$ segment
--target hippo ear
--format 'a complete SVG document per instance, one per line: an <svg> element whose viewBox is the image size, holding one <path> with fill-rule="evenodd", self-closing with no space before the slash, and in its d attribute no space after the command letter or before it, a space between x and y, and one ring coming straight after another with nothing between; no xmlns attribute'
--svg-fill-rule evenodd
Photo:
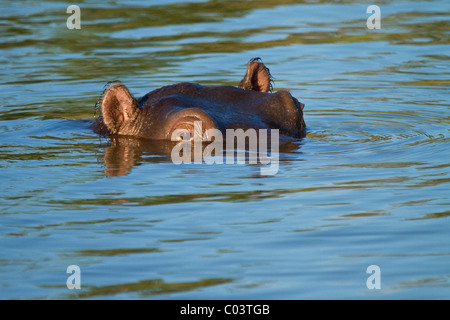
<svg viewBox="0 0 450 320"><path fill-rule="evenodd" d="M105 124L111 132L113 134L120 134L122 129L135 119L136 113L140 110L137 102L133 97L125 85L119 82L109 86L104 90L101 107L103 116L103 120Z"/></svg>
<svg viewBox="0 0 450 320"><path fill-rule="evenodd" d="M239 88L247 90L252 90L262 92L266 92L271 91L272 87L271 82L272 78L269 69L262 63L260 58L253 58L248 64L246 73L244 77L239 84Z"/></svg>

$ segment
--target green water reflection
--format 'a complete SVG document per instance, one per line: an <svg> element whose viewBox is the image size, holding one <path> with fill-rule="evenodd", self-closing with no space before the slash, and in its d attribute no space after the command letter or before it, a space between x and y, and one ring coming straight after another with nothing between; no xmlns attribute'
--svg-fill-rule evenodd
<svg viewBox="0 0 450 320"><path fill-rule="evenodd" d="M135 2L81 2L82 30L67 30L67 4L48 0L37 5L32 1L8 2L2 10L0 60L0 217L0 288L1 299L151 298L262 299L343 298L448 298L449 290L448 206L449 174L449 4L445 0L425 1L380 2L382 26L379 30L366 29L368 3L349 1L252 1ZM145 143L130 139L103 139L88 128L95 115L95 104L106 82L117 79L123 81L137 98L164 85L185 81L214 85L238 85L249 59L260 56L275 76L274 90L287 89L306 105L307 138L285 144L280 153L280 171L273 177L260 176L258 165L174 165L168 155L172 145ZM383 274L382 291L372 292L365 287L367 265L378 264ZM67 265L78 264L82 271L82 289L74 293L65 287Z"/></svg>

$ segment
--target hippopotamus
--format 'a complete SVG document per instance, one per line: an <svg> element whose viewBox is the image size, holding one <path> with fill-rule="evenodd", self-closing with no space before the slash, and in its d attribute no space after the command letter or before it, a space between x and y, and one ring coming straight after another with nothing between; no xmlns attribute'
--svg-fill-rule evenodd
<svg viewBox="0 0 450 320"><path fill-rule="evenodd" d="M201 130L216 129L224 133L226 129L278 129L280 135L295 138L302 138L305 134L305 123L303 117L304 104L301 103L287 91L283 90L272 92L272 77L269 70L259 58L254 58L248 62L246 72L238 86L207 86L187 82L164 86L152 91L137 99L133 97L128 88L121 81L114 81L107 84L99 99L97 106L101 111L102 115L95 120L92 126L93 130L100 135L112 137L125 136L151 140L171 140L172 134L176 129L183 129L194 135L195 129L194 123L201 120Z"/></svg>

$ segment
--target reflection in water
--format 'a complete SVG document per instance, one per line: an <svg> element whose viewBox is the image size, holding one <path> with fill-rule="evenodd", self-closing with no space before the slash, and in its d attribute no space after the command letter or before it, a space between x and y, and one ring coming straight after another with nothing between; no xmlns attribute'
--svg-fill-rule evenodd
<svg viewBox="0 0 450 320"><path fill-rule="evenodd" d="M134 166L139 165L144 162L156 163L165 162L173 162L171 156L172 152L179 142L161 140L161 141L146 140L129 137L117 137L111 137L109 145L105 149L104 156L105 176L110 177L123 176L129 174L131 170ZM282 161L283 153L288 153L298 151L302 139L293 139L285 137L281 137L279 146L280 161ZM197 152L192 144L191 151L191 163L194 163L194 152ZM202 155L205 151L208 146L208 143L202 143ZM226 149L224 148L223 154L224 160L221 162L229 164L229 160L225 160L226 153ZM248 143L245 152L246 151L246 163L248 163L249 153ZM237 152L234 152L235 156L233 163L237 163ZM269 145L268 151L271 150ZM258 152L258 160L260 155ZM214 152L211 154L214 156Z"/></svg>

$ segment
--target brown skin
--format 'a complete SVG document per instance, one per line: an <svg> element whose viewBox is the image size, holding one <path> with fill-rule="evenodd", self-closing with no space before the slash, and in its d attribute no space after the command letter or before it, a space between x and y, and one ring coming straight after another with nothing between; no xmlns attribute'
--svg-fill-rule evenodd
<svg viewBox="0 0 450 320"><path fill-rule="evenodd" d="M187 129L193 137L194 129L194 121L202 121L202 128L204 133L207 129L219 129L225 136L225 129L279 129L281 134L289 137L300 138L304 136L306 127L303 118L303 105L287 91L279 91L271 94L271 76L269 70L257 57L248 63L246 74L237 87L229 86L209 87L192 83L182 83L166 86L151 92L136 100L125 86L119 82L108 84L101 98L101 108L103 116L98 118L92 126L95 132L105 136L130 136L153 140L170 140L174 129Z"/></svg>

